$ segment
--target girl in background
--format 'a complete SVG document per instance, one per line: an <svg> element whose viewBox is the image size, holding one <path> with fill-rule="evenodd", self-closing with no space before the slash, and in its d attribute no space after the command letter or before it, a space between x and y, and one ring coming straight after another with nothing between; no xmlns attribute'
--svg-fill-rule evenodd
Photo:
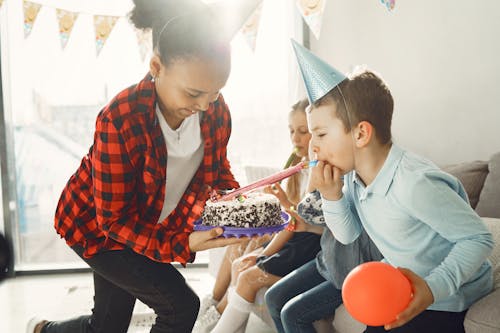
<svg viewBox="0 0 500 333"><path fill-rule="evenodd" d="M192 332L222 332L226 333L243 331L254 303L257 292L264 287L269 287L296 268L313 259L320 248L319 244L321 228L318 228L317 232L295 232L291 230L284 230L280 232L269 242L245 255L232 261L231 268L231 279L231 286L220 301L209 306L204 314L199 317ZM310 134L308 130L305 108L309 105L305 98L294 105L289 115L289 122L290 138L294 147L294 151L287 162L285 168L295 165L308 158ZM305 192L308 180L308 173L307 169L287 179L285 187L286 191L278 184L266 188L265 192L274 194L279 200L284 209L289 210L296 206ZM227 263L224 267L228 267Z"/></svg>

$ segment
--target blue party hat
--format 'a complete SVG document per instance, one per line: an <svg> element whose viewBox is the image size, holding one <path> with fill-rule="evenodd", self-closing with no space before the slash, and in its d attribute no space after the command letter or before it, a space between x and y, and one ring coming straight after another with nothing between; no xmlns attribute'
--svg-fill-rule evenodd
<svg viewBox="0 0 500 333"><path fill-rule="evenodd" d="M309 101L312 104L319 100L335 87L347 78L345 75L338 71L298 43L292 39L292 43L305 87L306 89Z"/></svg>

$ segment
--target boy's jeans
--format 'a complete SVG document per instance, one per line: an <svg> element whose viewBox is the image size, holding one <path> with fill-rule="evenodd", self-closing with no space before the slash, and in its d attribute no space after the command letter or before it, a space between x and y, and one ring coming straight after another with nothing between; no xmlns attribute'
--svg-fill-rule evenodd
<svg viewBox="0 0 500 333"><path fill-rule="evenodd" d="M275 284L266 292L265 299L271 316L279 333L288 332L286 333L298 332L305 333L309 332L314 333L313 322L330 316L334 314L335 310L342 302L341 291L335 288L333 284L322 277L317 270L316 265L316 260L314 259L287 275Z"/></svg>
<svg viewBox="0 0 500 333"><path fill-rule="evenodd" d="M91 258L82 258L83 248L76 246L72 249L91 267L94 273L94 308L91 316L82 316L62 322L51 322L43 328L42 333L126 333L128 328L136 298L154 309L157 316L156 323L150 331L153 333L176 332L174 333L190 332L196 319L199 307L199 299L191 288L187 285L183 276L170 264L153 261L128 249L100 253Z"/></svg>

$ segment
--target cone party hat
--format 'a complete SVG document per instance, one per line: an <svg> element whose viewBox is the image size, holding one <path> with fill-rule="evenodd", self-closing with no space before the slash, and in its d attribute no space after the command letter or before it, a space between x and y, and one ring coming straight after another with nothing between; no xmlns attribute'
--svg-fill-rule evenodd
<svg viewBox="0 0 500 333"><path fill-rule="evenodd" d="M292 44L300 70L303 81L305 86L309 101L312 104L319 100L335 87L347 78L346 76L315 55L310 51L292 39Z"/></svg>

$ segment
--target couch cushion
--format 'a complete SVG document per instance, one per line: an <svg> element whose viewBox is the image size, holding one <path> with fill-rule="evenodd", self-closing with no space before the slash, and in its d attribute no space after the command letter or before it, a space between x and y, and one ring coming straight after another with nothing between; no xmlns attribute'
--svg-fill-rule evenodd
<svg viewBox="0 0 500 333"><path fill-rule="evenodd" d="M471 306L466 315L464 322L464 326L466 333L496 333L500 332L500 289L497 289L480 300Z"/></svg>
<svg viewBox="0 0 500 333"><path fill-rule="evenodd" d="M472 305L468 311L464 321L464 325L466 333L487 333L500 332L500 306L497 305L500 304L500 219L492 218L482 218L495 239L495 246L489 258L492 264L495 283L493 292L487 295Z"/></svg>
<svg viewBox="0 0 500 333"><path fill-rule="evenodd" d="M500 218L500 153L496 153L496 154L492 156L488 164L489 172L485 180L483 188L480 194L479 201L476 207L476 211L480 216L489 217L495 217Z"/></svg>
<svg viewBox="0 0 500 333"><path fill-rule="evenodd" d="M491 263L493 268L494 279L495 283L494 288L496 289L500 289L500 218L483 218L483 220L492 234L495 242L495 245L492 252L489 257Z"/></svg>
<svg viewBox="0 0 500 333"><path fill-rule="evenodd" d="M478 203L481 191L483 187L486 178L488 174L488 162L482 161L472 161L474 162L469 162L443 167L444 171L458 178L464 186L469 198L470 203L472 208L475 208Z"/></svg>

